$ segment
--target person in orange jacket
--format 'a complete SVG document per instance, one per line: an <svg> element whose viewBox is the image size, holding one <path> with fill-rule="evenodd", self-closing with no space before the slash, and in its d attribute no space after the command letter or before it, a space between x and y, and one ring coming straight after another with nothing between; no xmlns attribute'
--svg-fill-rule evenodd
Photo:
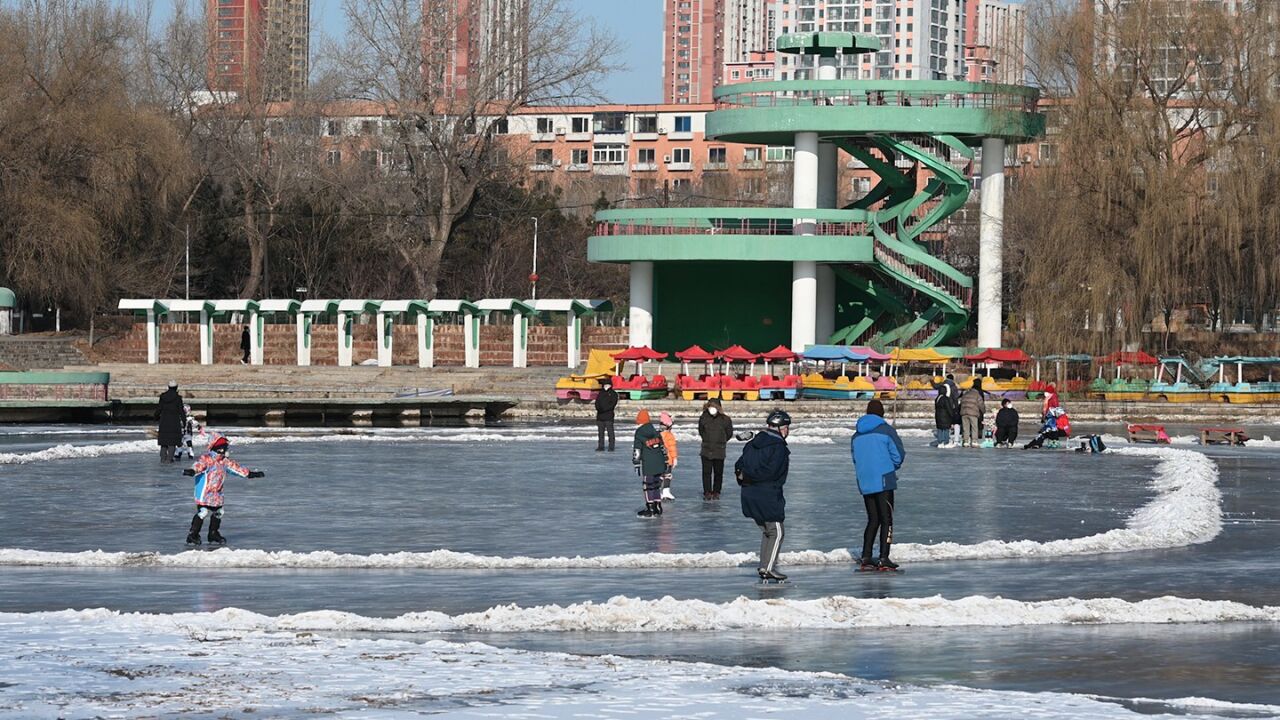
<svg viewBox="0 0 1280 720"><path fill-rule="evenodd" d="M663 411L660 415L661 437L666 451L668 468L663 477L662 493L661 497L665 500L671 500L675 499L670 489L673 476L673 471L677 464L678 459L677 442L672 430L673 422L672 415Z"/></svg>

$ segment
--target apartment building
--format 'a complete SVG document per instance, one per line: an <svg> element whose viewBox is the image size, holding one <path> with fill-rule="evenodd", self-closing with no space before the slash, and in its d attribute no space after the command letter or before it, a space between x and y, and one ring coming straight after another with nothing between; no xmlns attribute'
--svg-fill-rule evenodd
<svg viewBox="0 0 1280 720"><path fill-rule="evenodd" d="M714 89L727 80L727 66L752 64L761 53L772 53L777 30L776 21L776 0L664 0L663 47L663 97L666 104L692 104L712 102ZM768 78L752 67L753 77ZM746 68L738 67L741 74Z"/></svg>
<svg viewBox="0 0 1280 720"><path fill-rule="evenodd" d="M882 46L878 53L845 56L840 59L839 75L840 79L898 79L965 80L965 34L966 0L776 0L777 30L779 34L822 31L862 33L878 37ZM778 80L811 79L815 76L812 57L799 57L778 53L776 74Z"/></svg>
<svg viewBox="0 0 1280 720"><path fill-rule="evenodd" d="M424 0L424 71L429 94L440 97L470 96L482 99L517 98L524 96L527 79L529 0Z"/></svg>
<svg viewBox="0 0 1280 720"><path fill-rule="evenodd" d="M310 29L309 0L207 0L206 13L210 52L206 80L210 91L234 94L257 101L288 101L301 96L306 90L309 73L309 41Z"/></svg>
<svg viewBox="0 0 1280 720"><path fill-rule="evenodd" d="M968 42L965 47L966 79L972 82L993 82L1007 84L1024 84L1026 72L1026 14L1024 5L996 0L966 0L966 35Z"/></svg>

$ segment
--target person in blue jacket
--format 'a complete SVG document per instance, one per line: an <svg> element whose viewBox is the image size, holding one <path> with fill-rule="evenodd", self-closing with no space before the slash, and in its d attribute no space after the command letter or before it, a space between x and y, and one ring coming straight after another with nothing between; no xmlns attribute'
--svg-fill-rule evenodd
<svg viewBox="0 0 1280 720"><path fill-rule="evenodd" d="M868 403L866 414L856 422L856 431L851 440L851 449L859 490L863 497L868 520L864 533L862 553L860 559L861 569L895 569L899 566L889 558L892 539L894 493L897 485L896 471L902 467L906 453L895 429L884 420L884 409L880 400L874 399ZM880 554L877 561L872 554L877 533L880 541Z"/></svg>
<svg viewBox="0 0 1280 720"><path fill-rule="evenodd" d="M758 574L762 580L785 581L787 576L776 569L784 534L785 502L783 487L787 479L790 451L786 441L791 421L789 414L780 410L776 410L767 417L765 431L755 434L744 447L742 454L734 466L736 479L741 488L741 504L743 515L754 520L761 530L762 538Z"/></svg>

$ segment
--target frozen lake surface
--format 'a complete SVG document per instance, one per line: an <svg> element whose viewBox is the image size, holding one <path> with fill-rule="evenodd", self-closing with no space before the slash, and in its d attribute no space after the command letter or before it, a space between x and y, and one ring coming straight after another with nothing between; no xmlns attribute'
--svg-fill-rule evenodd
<svg viewBox="0 0 1280 720"><path fill-rule="evenodd" d="M1274 446L1199 449L1180 437L1174 448L1089 455L1061 452L932 449L923 426L902 427L909 458L896 500L895 554L908 573L868 576L851 571L865 516L852 478L846 426L800 421L793 435L784 564L795 585L761 590L753 582L758 530L741 515L731 478L720 503L702 503L694 434L680 433L682 458L665 516L651 522L634 517L641 498L625 441L617 453L594 453L594 427L562 425L370 431L229 429L237 461L268 472L262 480L229 479L223 531L234 548L184 553L192 481L157 461L154 443L130 428L0 428L0 647L0 717L58 716L38 698L39 672L55 672L69 715L187 715L180 702L211 702L158 688L218 670L238 655L260 657L264 669L232 673L247 695L208 707L209 714L259 703L287 716L450 712L458 716L615 712L614 700L640 693L639 717L711 711L741 717L763 708L800 715L904 713L908 716L1109 717L1157 713L1262 717L1280 712L1280 558L1280 502ZM295 657L350 674L346 690L316 689L310 705L277 705L265 669ZM407 688L365 703L352 700L362 678L385 674ZM537 666L556 681L507 686L503 665ZM161 697L131 698L129 674L152 678ZM42 669L23 653L42 646L71 663ZM471 680L494 685L487 694L458 690L457 656ZM187 646L199 648L202 660L146 661ZM656 675L681 677L681 690L668 693ZM407 687L428 676L449 690ZM671 659L718 666L665 664ZM139 628L168 628L152 637Z"/></svg>

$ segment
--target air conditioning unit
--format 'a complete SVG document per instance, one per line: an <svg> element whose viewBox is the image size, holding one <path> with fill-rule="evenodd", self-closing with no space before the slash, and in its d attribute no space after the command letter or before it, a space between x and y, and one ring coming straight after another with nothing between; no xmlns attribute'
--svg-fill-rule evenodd
<svg viewBox="0 0 1280 720"><path fill-rule="evenodd" d="M669 164L672 160L670 155L664 155L663 158L663 162Z"/></svg>
<svg viewBox="0 0 1280 720"><path fill-rule="evenodd" d="M658 134L661 135L666 135L668 131L664 128L658 130Z"/></svg>
<svg viewBox="0 0 1280 720"><path fill-rule="evenodd" d="M566 135L566 128L562 126L555 127L555 135Z"/></svg>
<svg viewBox="0 0 1280 720"><path fill-rule="evenodd" d="M552 162L553 167L560 167L562 163L562 161L558 159L557 159Z"/></svg>
<svg viewBox="0 0 1280 720"><path fill-rule="evenodd" d="M1024 164L1030 164L1033 159L1031 154L1027 153L1028 154L1024 154L1022 160Z"/></svg>

